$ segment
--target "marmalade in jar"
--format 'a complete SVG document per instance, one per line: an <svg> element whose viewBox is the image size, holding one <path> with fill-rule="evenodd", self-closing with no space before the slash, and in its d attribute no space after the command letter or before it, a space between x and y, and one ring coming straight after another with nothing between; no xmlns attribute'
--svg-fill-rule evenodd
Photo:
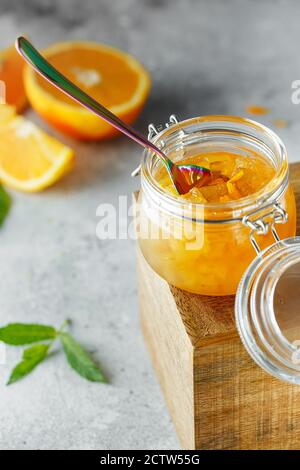
<svg viewBox="0 0 300 470"><path fill-rule="evenodd" d="M186 195L178 195L165 168L160 165L153 174L156 183L166 195L176 199L178 207L184 205L181 213L172 210L166 211L160 208L159 204L154 207L145 194L140 196L140 224L142 228L147 226L147 234L140 235L139 240L140 246L145 258L155 271L171 284L187 291L200 294L217 296L234 294L244 272L256 255L255 251L250 241L250 229L242 223L241 218L235 217L235 206L240 208L245 200L245 205L254 206L257 198L272 190L272 185L276 185L276 169L270 160L253 151L238 153L222 151L200 153L177 160L177 164L193 164L202 166L210 170L210 174L204 174ZM296 213L294 196L289 184L277 200L289 216L286 223L276 225L276 230L281 239L295 235ZM267 235L256 235L260 247L264 248L275 242L270 230ZM222 208L224 208L224 217L222 217ZM229 220L226 214L231 213Z"/></svg>
<svg viewBox="0 0 300 470"><path fill-rule="evenodd" d="M273 166L260 156L256 155L255 159L251 156L242 156L227 152L210 152L212 153L196 155L176 162L178 164L192 164L204 167L210 171L210 174L204 174L187 194L180 196L189 201L195 203L226 202L247 196L256 192L265 186L272 178L275 174L275 170ZM165 168L161 168L156 177L159 184L167 191L175 195L178 195Z"/></svg>

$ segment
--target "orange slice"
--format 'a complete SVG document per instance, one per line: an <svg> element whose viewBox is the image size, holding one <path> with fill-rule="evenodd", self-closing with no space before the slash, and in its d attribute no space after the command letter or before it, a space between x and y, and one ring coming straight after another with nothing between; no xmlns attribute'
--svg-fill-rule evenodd
<svg viewBox="0 0 300 470"><path fill-rule="evenodd" d="M61 72L94 98L99 101L127 123L132 123L142 110L150 89L150 78L144 67L133 57L117 49L102 44L81 42L69 42L56 44L43 51L44 56ZM110 137L118 133L115 129L100 118L78 104L48 82L27 66L25 70L25 86L29 100L33 108L51 125L63 132L79 139L98 139Z"/></svg>
<svg viewBox="0 0 300 470"><path fill-rule="evenodd" d="M1 88L1 101L15 106L17 111L19 112L23 110L27 103L27 99L23 82L24 61L13 46L0 52L0 80L4 82L5 86L5 90Z"/></svg>
<svg viewBox="0 0 300 470"><path fill-rule="evenodd" d="M74 158L73 151L69 148L48 135L34 124L23 117L16 114L14 108L4 104L0 104L0 181L6 185L19 190L28 191L32 192L41 190L57 181L64 173L71 168Z"/></svg>

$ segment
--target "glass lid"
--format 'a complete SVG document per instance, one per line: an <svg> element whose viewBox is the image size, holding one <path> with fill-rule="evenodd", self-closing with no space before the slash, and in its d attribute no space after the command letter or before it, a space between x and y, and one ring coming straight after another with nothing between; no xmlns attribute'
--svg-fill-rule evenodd
<svg viewBox="0 0 300 470"><path fill-rule="evenodd" d="M300 385L300 237L292 237L278 242L261 252L250 265L241 280L236 296L235 311L237 327L242 341L249 354L259 366L272 375L283 380Z"/></svg>

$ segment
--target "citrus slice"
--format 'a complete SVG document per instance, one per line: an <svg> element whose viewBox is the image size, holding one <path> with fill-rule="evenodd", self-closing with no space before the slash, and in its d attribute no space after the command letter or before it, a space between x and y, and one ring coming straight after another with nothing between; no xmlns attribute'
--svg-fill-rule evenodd
<svg viewBox="0 0 300 470"><path fill-rule="evenodd" d="M127 123L132 123L137 117L141 111L149 93L150 85L150 78L144 67L133 57L117 49L101 44L80 41L59 43L43 51L43 55L61 72L68 78ZM37 74L31 67L25 66L25 86L29 101L34 109L51 125L63 132L79 139L99 139L113 136L118 132L110 125L79 104L74 101Z"/></svg>
<svg viewBox="0 0 300 470"><path fill-rule="evenodd" d="M4 89L1 87L1 101L15 106L17 111L19 112L23 110L27 103L27 99L23 82L24 61L13 46L0 52L0 81L4 82Z"/></svg>
<svg viewBox="0 0 300 470"><path fill-rule="evenodd" d="M6 185L16 189L30 192L42 190L46 187L51 185L70 169L74 160L74 155L71 149L47 134L30 121L21 116L17 115L12 107L1 103L0 108L0 181Z"/></svg>

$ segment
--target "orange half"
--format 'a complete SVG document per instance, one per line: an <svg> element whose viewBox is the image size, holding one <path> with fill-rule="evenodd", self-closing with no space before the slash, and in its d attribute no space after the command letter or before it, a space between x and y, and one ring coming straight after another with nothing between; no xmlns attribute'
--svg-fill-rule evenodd
<svg viewBox="0 0 300 470"><path fill-rule="evenodd" d="M27 99L23 82L23 73L25 64L24 61L13 46L0 52L0 81L4 82L5 85L4 90L1 86L1 101L16 107L17 112L21 112L27 104Z"/></svg>
<svg viewBox="0 0 300 470"><path fill-rule="evenodd" d="M69 42L56 44L43 51L43 55L60 71L68 78L123 120L130 124L136 119L143 107L150 90L150 78L144 67L133 57L117 49L102 44L81 42ZM118 132L100 118L71 99L40 76L28 66L25 69L25 87L31 105L48 123L63 132L79 139L97 139L110 137Z"/></svg>

